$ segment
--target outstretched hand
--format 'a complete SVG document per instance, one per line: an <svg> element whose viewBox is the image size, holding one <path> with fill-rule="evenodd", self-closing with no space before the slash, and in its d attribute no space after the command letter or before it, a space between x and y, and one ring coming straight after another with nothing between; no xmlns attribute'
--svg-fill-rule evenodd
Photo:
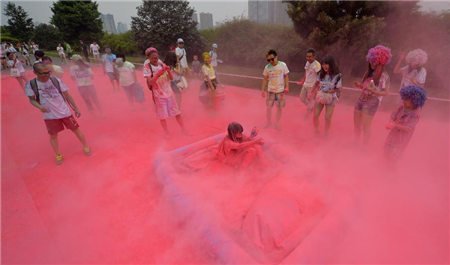
<svg viewBox="0 0 450 265"><path fill-rule="evenodd" d="M395 127L395 124L391 123L389 123L385 125L385 128L389 130Z"/></svg>
<svg viewBox="0 0 450 265"><path fill-rule="evenodd" d="M363 87L364 86L360 83L355 81L354 83L355 87L362 89Z"/></svg>
<svg viewBox="0 0 450 265"><path fill-rule="evenodd" d="M265 144L263 140L264 139L259 138L259 139L254 140L255 144L260 145L264 145Z"/></svg>

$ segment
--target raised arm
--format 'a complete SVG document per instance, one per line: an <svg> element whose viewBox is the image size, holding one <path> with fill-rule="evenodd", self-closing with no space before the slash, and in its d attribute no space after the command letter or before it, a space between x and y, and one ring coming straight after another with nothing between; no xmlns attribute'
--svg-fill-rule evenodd
<svg viewBox="0 0 450 265"><path fill-rule="evenodd" d="M406 53L407 52L403 51L400 56L399 60L396 65L394 69L394 73L396 74L400 74L401 73L400 68L401 68L401 64L406 55Z"/></svg>

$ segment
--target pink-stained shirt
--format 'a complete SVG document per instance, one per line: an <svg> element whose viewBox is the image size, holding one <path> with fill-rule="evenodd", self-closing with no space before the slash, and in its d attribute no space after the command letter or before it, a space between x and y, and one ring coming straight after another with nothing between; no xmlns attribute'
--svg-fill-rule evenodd
<svg viewBox="0 0 450 265"><path fill-rule="evenodd" d="M407 131L396 128L392 128L388 136L386 141L386 145L392 146L401 149L405 148L409 142L411 138L415 128L420 118L419 110L417 109L407 112L405 112L405 107L402 105L397 108L391 115L390 122L396 124L394 125L399 125L408 127L412 130Z"/></svg>

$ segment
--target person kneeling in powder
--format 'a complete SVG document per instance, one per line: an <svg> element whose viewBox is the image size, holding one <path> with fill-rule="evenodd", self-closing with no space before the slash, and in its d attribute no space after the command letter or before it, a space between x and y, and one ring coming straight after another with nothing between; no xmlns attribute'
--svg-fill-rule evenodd
<svg viewBox="0 0 450 265"><path fill-rule="evenodd" d="M82 144L85 155L91 155L91 150L88 146L84 135L80 130L77 122L73 116L68 106L70 104L74 111L77 118L81 116L77 106L68 91L68 87L59 79L52 77L48 66L42 63L36 63L33 67L34 72L37 76L37 78L32 80L26 84L25 88L26 94L30 99L30 103L42 112L48 132L50 136L50 142L56 156L56 164L58 165L62 164L63 158L59 150L58 133L66 128L71 130L75 134Z"/></svg>
<svg viewBox="0 0 450 265"><path fill-rule="evenodd" d="M241 124L235 122L231 122L228 127L228 135L225 136L219 145L217 155L218 160L233 167L241 169L241 170L246 169L257 157L264 163L264 157L260 146L265 144L262 139L254 139L255 135L250 137L243 135L243 128Z"/></svg>
<svg viewBox="0 0 450 265"><path fill-rule="evenodd" d="M391 115L389 123L384 127L390 131L390 132L386 140L384 151L385 157L390 164L394 164L398 160L408 144L411 138L415 128L420 118L419 110L423 107L427 98L427 93L421 86L410 85L400 89L400 95L404 105L399 106Z"/></svg>
<svg viewBox="0 0 450 265"><path fill-rule="evenodd" d="M170 139L170 134L168 130L166 118L170 115L175 117L185 135L190 135L185 128L183 120L175 98L172 91L170 82L173 78L170 67L159 61L158 51L155 48L151 47L146 50L146 55L149 63L144 65L143 75L147 80L148 85L153 94L153 99L155 104L157 117L159 120L166 134L165 138Z"/></svg>

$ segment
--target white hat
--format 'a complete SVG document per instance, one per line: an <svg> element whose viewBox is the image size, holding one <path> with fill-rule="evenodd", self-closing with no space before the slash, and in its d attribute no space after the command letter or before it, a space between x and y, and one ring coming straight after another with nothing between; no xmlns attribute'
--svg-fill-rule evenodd
<svg viewBox="0 0 450 265"><path fill-rule="evenodd" d="M183 39L181 38L180 37L177 41L177 43L184 43Z"/></svg>
<svg viewBox="0 0 450 265"><path fill-rule="evenodd" d="M82 59L82 57L80 55L76 54L75 54L71 57L73 61L83 60Z"/></svg>
<svg viewBox="0 0 450 265"><path fill-rule="evenodd" d="M215 43L213 43L212 46L212 48L218 48L218 45Z"/></svg>

